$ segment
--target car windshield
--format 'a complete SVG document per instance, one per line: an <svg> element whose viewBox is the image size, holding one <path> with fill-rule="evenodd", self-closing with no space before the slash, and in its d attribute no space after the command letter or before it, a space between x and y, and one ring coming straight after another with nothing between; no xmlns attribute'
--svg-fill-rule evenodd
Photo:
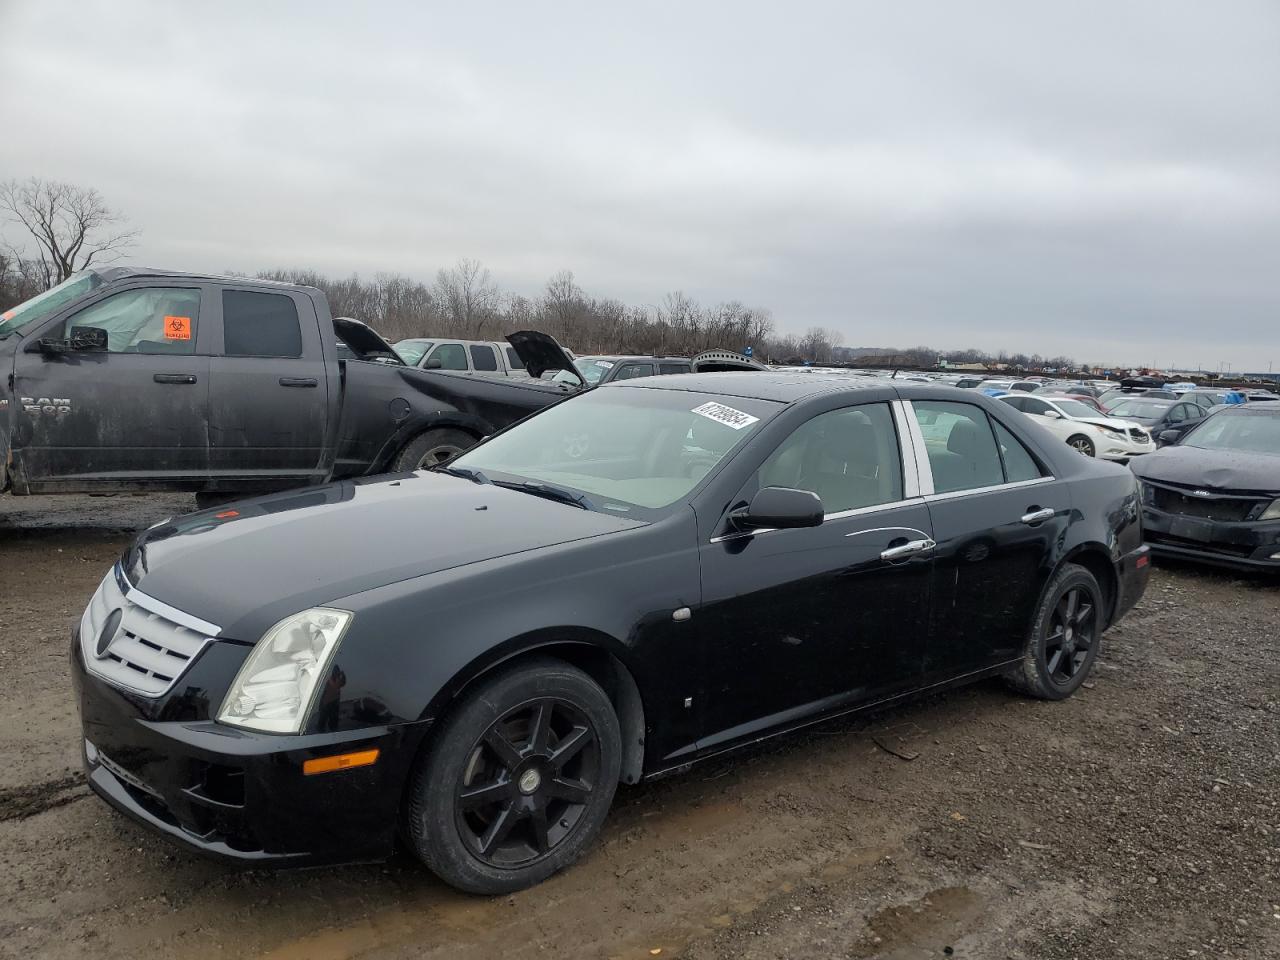
<svg viewBox="0 0 1280 960"><path fill-rule="evenodd" d="M4 338L53 315L64 305L88 293L103 283L101 276L93 271L83 271L72 275L56 286L0 314L0 339Z"/></svg>
<svg viewBox="0 0 1280 960"><path fill-rule="evenodd" d="M479 471L492 482L535 481L586 495L592 510L637 515L667 507L689 494L695 486L783 406L774 402L680 391L607 386L553 406L489 440L452 461L448 468Z"/></svg>
<svg viewBox="0 0 1280 960"><path fill-rule="evenodd" d="M433 341L423 340L404 340L394 344L394 350L407 365L416 366L433 344Z"/></svg>
<svg viewBox="0 0 1280 960"><path fill-rule="evenodd" d="M1211 450L1229 450L1280 456L1280 415L1235 414L1224 412L1208 417L1203 424L1186 435L1182 445Z"/></svg>
<svg viewBox="0 0 1280 960"><path fill-rule="evenodd" d="M1170 408L1171 404L1167 402L1144 400L1126 400L1109 407L1110 414L1117 417L1134 417L1155 419L1160 417Z"/></svg>
<svg viewBox="0 0 1280 960"><path fill-rule="evenodd" d="M1057 408L1068 417L1077 418L1094 418L1098 416L1098 411L1088 405L1076 400L1059 399L1054 401Z"/></svg>
<svg viewBox="0 0 1280 960"><path fill-rule="evenodd" d="M613 361L600 358L579 358L574 361L574 365L588 384L593 385L599 384L608 371L615 365Z"/></svg>

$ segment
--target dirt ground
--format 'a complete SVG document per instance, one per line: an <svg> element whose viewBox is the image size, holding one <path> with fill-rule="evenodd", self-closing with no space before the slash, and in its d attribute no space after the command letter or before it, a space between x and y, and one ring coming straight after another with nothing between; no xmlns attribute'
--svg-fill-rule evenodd
<svg viewBox="0 0 1280 960"><path fill-rule="evenodd" d="M18 957L268 957L277 960L419 957L784 958L1276 958L1280 950L1280 584L1188 568L1160 568L1142 605L1112 632L1091 682L1066 704L1031 703L990 682L872 716L838 722L666 780L620 791L602 839L579 865L531 891L496 899L466 897L446 889L405 855L385 864L297 872L239 871L196 858L135 827L87 793L79 775L78 728L66 667L69 628L130 530L190 507L185 497L0 499L0 733L0 955Z"/></svg>

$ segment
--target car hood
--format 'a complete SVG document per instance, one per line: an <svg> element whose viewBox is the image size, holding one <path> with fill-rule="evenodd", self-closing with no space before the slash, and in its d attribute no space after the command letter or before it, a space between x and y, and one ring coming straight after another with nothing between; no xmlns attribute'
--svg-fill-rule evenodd
<svg viewBox="0 0 1280 960"><path fill-rule="evenodd" d="M1236 451L1210 450L1180 444L1163 448L1136 461L1130 466L1137 475L1146 479L1205 489L1270 494L1280 497L1280 457Z"/></svg>
<svg viewBox="0 0 1280 960"><path fill-rule="evenodd" d="M1100 415L1096 417L1079 418L1081 421L1102 426L1107 426L1122 431L1126 431L1131 427L1137 425L1142 425L1140 420L1129 418L1120 418L1106 417Z"/></svg>
<svg viewBox="0 0 1280 960"><path fill-rule="evenodd" d="M367 324L350 317L334 317L333 321L335 332L339 339L360 356L375 356L398 360L398 356L392 346Z"/></svg>
<svg viewBox="0 0 1280 960"><path fill-rule="evenodd" d="M396 582L483 561L643 526L641 521L592 512L525 493L437 473L385 475L372 481L347 481L243 501L158 524L137 538L122 561L127 577L138 589L158 600L222 627L223 637L255 641L270 625L297 611Z"/></svg>
<svg viewBox="0 0 1280 960"><path fill-rule="evenodd" d="M513 346L530 376L537 379L550 370L559 370L569 372L584 388L588 385L567 353L554 338L547 334L537 331L518 331L507 336L507 341Z"/></svg>

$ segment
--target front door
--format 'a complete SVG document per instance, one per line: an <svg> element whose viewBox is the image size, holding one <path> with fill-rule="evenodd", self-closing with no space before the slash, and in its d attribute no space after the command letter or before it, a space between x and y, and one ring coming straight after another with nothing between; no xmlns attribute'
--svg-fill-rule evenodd
<svg viewBox="0 0 1280 960"><path fill-rule="evenodd" d="M313 305L305 296L248 289L222 289L216 305L220 338L210 362L210 466L213 477L231 490L236 483L248 481L247 488L299 484L324 478L329 470L324 460L329 411L328 378Z"/></svg>
<svg viewBox="0 0 1280 960"><path fill-rule="evenodd" d="M164 485L203 480L208 467L208 331L202 317L202 287L152 283L110 292L57 318L39 332L41 338L68 341L74 328L96 328L106 333L106 350L74 350L53 354L33 352L34 340L16 358L14 376L15 426L13 444L16 477L26 480L32 493L108 490L113 486Z"/></svg>
<svg viewBox="0 0 1280 960"><path fill-rule="evenodd" d="M1054 477L1008 427L973 403L916 399L910 406L927 456L920 466L935 538L933 624L925 673L930 682L946 680L1016 657L1026 637L1040 591L1054 562L1057 541L1070 522L1071 501L1066 485Z"/></svg>
<svg viewBox="0 0 1280 960"><path fill-rule="evenodd" d="M739 533L728 531L701 545L703 604L696 617L710 657L707 674L714 679L703 695L700 749L747 739L764 729L892 695L919 685L927 639L932 541L928 508L911 483L906 485L894 415L890 403L873 403L828 410L800 425L760 466L737 499L747 500L762 486L789 487L813 491L823 500L825 521L816 528Z"/></svg>

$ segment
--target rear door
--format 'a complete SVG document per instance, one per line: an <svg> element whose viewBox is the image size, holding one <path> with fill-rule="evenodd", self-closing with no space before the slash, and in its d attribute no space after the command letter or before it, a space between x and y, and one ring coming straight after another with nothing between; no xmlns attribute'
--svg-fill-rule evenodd
<svg viewBox="0 0 1280 960"><path fill-rule="evenodd" d="M491 376L496 376L500 374L499 360L494 347L486 343L475 343L468 345L468 350L471 368L476 374Z"/></svg>
<svg viewBox="0 0 1280 960"><path fill-rule="evenodd" d="M17 476L26 476L32 492L106 489L110 486L203 481L208 466L208 371L212 333L206 314L211 289L198 282L153 281L114 288L58 317L39 331L39 337L66 340L75 327L95 327L107 333L106 351L77 350L51 356L32 351L34 342L17 355L14 370L15 427L12 444Z"/></svg>
<svg viewBox="0 0 1280 960"><path fill-rule="evenodd" d="M325 477L327 469L322 463L330 413L329 387L316 309L310 298L293 291L224 287L215 300L215 349L210 361L210 470L215 479L260 481L273 485L308 482ZM332 331L326 331L330 340L336 339Z"/></svg>
<svg viewBox="0 0 1280 960"><path fill-rule="evenodd" d="M1015 657L1026 635L1040 590L1057 557L1057 542L1070 522L1070 491L1011 429L976 404L918 399L910 403L911 421L924 455L917 464L936 542L933 584L933 624L926 668L927 680L935 682L972 672Z"/></svg>

